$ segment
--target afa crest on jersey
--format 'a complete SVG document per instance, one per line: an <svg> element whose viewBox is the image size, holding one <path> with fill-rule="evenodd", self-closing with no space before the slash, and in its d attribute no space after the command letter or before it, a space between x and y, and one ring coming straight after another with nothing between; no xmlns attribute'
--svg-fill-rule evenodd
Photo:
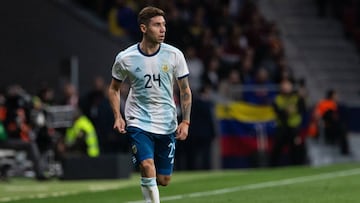
<svg viewBox="0 0 360 203"><path fill-rule="evenodd" d="M136 154L137 153L137 149L136 145L132 145L132 150L133 154Z"/></svg>
<svg viewBox="0 0 360 203"><path fill-rule="evenodd" d="M161 69L162 69L163 72L168 72L169 70L169 69L168 65L164 64L166 65L163 65Z"/></svg>

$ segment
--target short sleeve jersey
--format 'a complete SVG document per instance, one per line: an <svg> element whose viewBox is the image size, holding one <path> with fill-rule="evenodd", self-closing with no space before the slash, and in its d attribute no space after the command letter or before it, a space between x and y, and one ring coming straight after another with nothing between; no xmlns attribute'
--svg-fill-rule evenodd
<svg viewBox="0 0 360 203"><path fill-rule="evenodd" d="M183 53L178 49L165 43L161 43L157 52L151 55L147 55L140 50L140 44L133 45L118 54L112 68L112 77L119 81L124 81L127 77L130 82L130 90L125 107L125 118L128 126L134 126L146 131L158 134L169 134L175 132L177 124L176 106L174 100L173 89L175 79L180 79L189 75L189 71Z"/></svg>

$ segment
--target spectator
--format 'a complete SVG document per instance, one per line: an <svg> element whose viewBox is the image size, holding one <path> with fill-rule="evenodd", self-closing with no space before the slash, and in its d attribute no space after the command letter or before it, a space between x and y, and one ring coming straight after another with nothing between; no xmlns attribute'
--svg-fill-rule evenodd
<svg viewBox="0 0 360 203"><path fill-rule="evenodd" d="M58 142L57 148L60 158L65 158L68 156L82 156L95 157L99 156L100 151L98 145L98 140L95 128L90 120L84 115L82 113L79 108L74 113L74 121L71 127L67 128L66 132L65 137Z"/></svg>
<svg viewBox="0 0 360 203"><path fill-rule="evenodd" d="M54 96L55 94L53 89L49 87L44 87L39 91L38 96L39 97L41 101L44 106L50 106L55 104L55 100Z"/></svg>
<svg viewBox="0 0 360 203"><path fill-rule="evenodd" d="M308 90L306 85L306 81L305 78L300 78L297 82L297 91L296 91L301 98L305 100L303 101L306 101L308 96Z"/></svg>
<svg viewBox="0 0 360 203"><path fill-rule="evenodd" d="M216 53L219 52L216 50L222 50L222 44L217 42L216 41L213 31L209 28L204 30L203 35L201 38L201 42L197 48L197 53L199 57L203 62L204 63L210 59L210 58L217 57L221 57L221 54Z"/></svg>
<svg viewBox="0 0 360 203"><path fill-rule="evenodd" d="M53 136L55 133L53 129L49 128L48 127L46 122L47 116L46 112L44 108L45 107L40 98L35 96L32 100L32 107L30 111L30 125L35 135L35 139L41 154L44 154L46 151L53 150L53 139L55 139L55 136Z"/></svg>
<svg viewBox="0 0 360 203"><path fill-rule="evenodd" d="M78 107L78 103L79 99L78 93L76 88L73 84L69 83L68 83L63 86L63 93L64 97L61 103L63 105L69 105L73 107Z"/></svg>
<svg viewBox="0 0 360 203"><path fill-rule="evenodd" d="M19 85L13 85L8 88L8 90L5 107L6 109L6 118L4 122L8 133L9 137L22 139L24 141L30 141L30 136L31 130L29 124L29 114L31 107L31 96Z"/></svg>
<svg viewBox="0 0 360 203"><path fill-rule="evenodd" d="M273 104L277 119L276 133L275 135L273 147L270 159L272 166L279 166L281 158L284 147L288 147L288 155L290 159L288 163L293 164L303 164L305 159L305 152L304 143L300 136L299 132L299 128L301 124L302 120L302 115L305 109L305 105L303 100L293 91L293 87L291 82L286 80L281 83L280 89L280 93L276 96Z"/></svg>
<svg viewBox="0 0 360 203"><path fill-rule="evenodd" d="M207 65L206 64L206 69L203 74L202 76L202 80L204 85L209 85L211 86L213 90L217 90L220 80L218 72L220 67L220 59L218 58L210 58Z"/></svg>
<svg viewBox="0 0 360 203"><path fill-rule="evenodd" d="M280 84L282 81L287 80L291 81L293 84L295 81L295 79L292 71L288 65L286 59L283 57L279 57L275 59L276 67L273 73L273 80L276 84Z"/></svg>
<svg viewBox="0 0 360 203"><path fill-rule="evenodd" d="M201 84L201 77L203 73L204 69L204 65L202 61L198 58L195 47L191 46L190 46L186 48L185 58L186 58L190 74L189 75L189 82L193 90L194 94L195 94L199 91Z"/></svg>
<svg viewBox="0 0 360 203"><path fill-rule="evenodd" d="M247 89L244 90L243 97L244 101L254 104L261 105L270 105L272 102L275 96L274 85L269 79L267 70L264 68L259 68L256 73L255 78L245 82L243 87Z"/></svg>
<svg viewBox="0 0 360 203"><path fill-rule="evenodd" d="M226 100L228 100L237 101L242 99L242 94L240 91L240 87L239 85L241 84L240 73L238 69L232 68L234 69L231 69L227 77L228 78L226 78L220 82L219 89L219 93L222 98Z"/></svg>
<svg viewBox="0 0 360 203"><path fill-rule="evenodd" d="M252 80L254 72L254 68L252 55L246 55L246 56L241 62L239 66L239 67L241 78L242 83L247 84L245 83L249 83Z"/></svg>
<svg viewBox="0 0 360 203"><path fill-rule="evenodd" d="M255 66L257 66L261 63L265 56L268 47L267 46L267 39L268 29L266 20L264 18L257 7L255 7L253 11L250 15L249 21L247 23L247 28L245 34L246 37L248 41L249 46L250 46L255 49L254 62Z"/></svg>
<svg viewBox="0 0 360 203"><path fill-rule="evenodd" d="M339 109L337 92L332 89L327 91L325 98L323 100L319 101L315 108L314 117L315 118L314 122L318 124L320 120L323 124L323 130L326 142L330 144L339 144L341 153L345 155L349 154L349 148L347 135L347 131L340 113Z"/></svg>
<svg viewBox="0 0 360 203"><path fill-rule="evenodd" d="M85 114L95 125L98 120L97 118L100 110L99 107L100 103L102 103L105 98L106 87L104 79L100 76L96 76L93 81L93 86L90 92L83 97L80 102L80 106L84 114Z"/></svg>
<svg viewBox="0 0 360 203"><path fill-rule="evenodd" d="M284 55L284 48L281 40L279 36L279 30L276 24L272 22L267 26L266 30L267 29L266 33L264 37L265 38L264 42L265 50L264 56L260 65L261 66L265 67L269 72L269 76L273 79L271 80L275 80L276 75L279 74L278 71L282 71L281 67L278 66L287 65L283 63L285 58ZM281 70L278 69L280 68Z"/></svg>
<svg viewBox="0 0 360 203"><path fill-rule="evenodd" d="M234 64L240 62L240 60L243 60L244 56L246 53L246 49L248 48L248 44L247 39L243 34L242 29L239 25L234 25L236 26L233 26L229 35L228 40L224 47L224 52L222 56L223 60L230 64Z"/></svg>

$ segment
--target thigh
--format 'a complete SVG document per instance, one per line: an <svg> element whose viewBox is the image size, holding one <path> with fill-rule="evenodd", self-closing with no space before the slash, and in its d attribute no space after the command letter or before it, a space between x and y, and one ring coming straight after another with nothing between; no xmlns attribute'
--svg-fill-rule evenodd
<svg viewBox="0 0 360 203"><path fill-rule="evenodd" d="M173 134L163 135L157 135L155 141L155 158L154 156L157 174L164 175L169 175L172 173L173 169L175 153L175 148L176 142L175 137L175 133L171 133Z"/></svg>
<svg viewBox="0 0 360 203"><path fill-rule="evenodd" d="M133 156L132 160L135 165L138 165L143 161L147 159L154 159L154 142L149 133L138 128L134 127L129 127L125 130L127 130L127 135L129 139L130 144L132 151Z"/></svg>

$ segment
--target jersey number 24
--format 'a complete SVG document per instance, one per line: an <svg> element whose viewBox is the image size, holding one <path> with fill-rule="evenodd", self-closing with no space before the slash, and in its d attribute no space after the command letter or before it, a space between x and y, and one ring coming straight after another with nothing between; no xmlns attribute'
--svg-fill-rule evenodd
<svg viewBox="0 0 360 203"><path fill-rule="evenodd" d="M154 73L152 76L150 74L146 74L145 76L144 74L145 84L145 88L152 88L151 80L155 81L153 82L158 82L159 87L161 87L161 81L160 74L155 75Z"/></svg>

